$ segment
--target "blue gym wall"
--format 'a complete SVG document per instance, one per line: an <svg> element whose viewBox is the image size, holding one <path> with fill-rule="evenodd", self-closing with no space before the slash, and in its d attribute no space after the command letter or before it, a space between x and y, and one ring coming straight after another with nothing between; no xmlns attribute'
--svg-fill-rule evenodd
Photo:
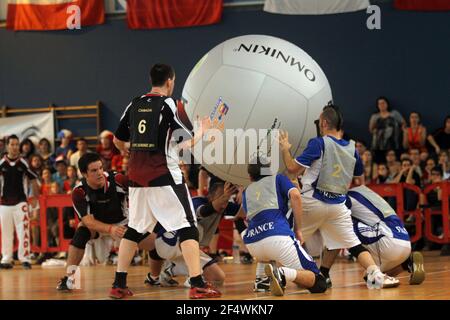
<svg viewBox="0 0 450 320"><path fill-rule="evenodd" d="M177 86L174 96L179 97L185 80L198 59L211 48L228 38L248 34L265 34L280 37L296 44L310 54L319 64L326 74L331 85L335 102L343 108L348 133L369 140L367 129L369 116L375 110L374 101L377 96L384 95L390 98L393 106L405 115L411 110L417 110L423 114L423 122L431 129L440 126L446 114L450 113L450 12L431 13L402 12L393 10L390 5L382 5L382 30L369 31L366 27L367 14L363 12L324 16L289 16L268 14L261 11L245 11L225 10L222 23L212 26L168 30L132 31L127 28L125 20L108 20L104 26L85 28L79 31L39 32L15 32L0 29L0 104L18 107L45 107L51 102L61 105L93 104L97 100L104 102L102 128L115 129L122 111L131 98L148 90L148 72L151 65L158 61L164 61L173 65L177 73Z"/></svg>

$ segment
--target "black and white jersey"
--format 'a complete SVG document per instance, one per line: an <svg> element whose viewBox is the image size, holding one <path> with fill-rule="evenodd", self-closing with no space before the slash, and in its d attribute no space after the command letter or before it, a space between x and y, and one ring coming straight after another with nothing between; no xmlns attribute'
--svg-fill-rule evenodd
<svg viewBox="0 0 450 320"><path fill-rule="evenodd" d="M21 157L14 159L9 159L6 154L0 161L0 205L11 206L17 205L18 203L27 201L28 187L30 181L38 178L36 174L30 169L26 160Z"/></svg>

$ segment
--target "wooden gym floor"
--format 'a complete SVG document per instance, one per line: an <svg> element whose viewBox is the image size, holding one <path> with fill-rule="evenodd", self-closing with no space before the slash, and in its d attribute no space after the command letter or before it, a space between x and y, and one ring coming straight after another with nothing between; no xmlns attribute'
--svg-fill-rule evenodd
<svg viewBox="0 0 450 320"><path fill-rule="evenodd" d="M312 294L298 288L293 284L288 285L285 297L275 297L265 293L254 293L252 289L255 273L255 262L251 265L233 264L220 264L227 276L226 281L222 289L223 299L238 300L268 300L273 299L306 300L332 300L336 299L351 300L404 299L409 300L426 299L450 300L450 257L440 257L438 251L424 252L425 262L426 279L423 284L416 286L408 285L409 274L405 273L398 276L402 284L397 288L380 290L371 290L367 289L362 279L362 269L357 263L338 258L332 270L331 275L333 282L333 288L322 294ZM61 267L45 268L34 266L32 270L24 270L17 264L13 270L0 270L0 300L101 300L108 299L108 293L114 276L115 266L104 266L82 267L81 289L68 293L57 292L55 288L60 277L64 275L66 269ZM135 295L128 299L153 300L176 300L187 299L187 290L182 285L184 277L176 277L181 286L172 288L148 287L144 286L144 278L147 272L146 266L134 266L129 269L128 283Z"/></svg>

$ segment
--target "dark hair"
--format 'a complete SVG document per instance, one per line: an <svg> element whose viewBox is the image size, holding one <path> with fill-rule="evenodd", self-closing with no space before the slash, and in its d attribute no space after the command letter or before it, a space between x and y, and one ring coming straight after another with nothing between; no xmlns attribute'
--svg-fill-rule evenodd
<svg viewBox="0 0 450 320"><path fill-rule="evenodd" d="M24 156L27 158L31 155L35 153L35 146L33 142L28 138L27 138L23 140L22 140L20 144L20 151L22 154L22 149L25 144L29 144L30 146L30 151Z"/></svg>
<svg viewBox="0 0 450 320"><path fill-rule="evenodd" d="M94 162L101 161L101 158L99 154L95 153L86 153L79 159L78 164L79 169L81 173L87 173L88 165Z"/></svg>
<svg viewBox="0 0 450 320"><path fill-rule="evenodd" d="M84 141L87 145L87 140L84 138L80 138L77 140L77 144L79 141Z"/></svg>
<svg viewBox="0 0 450 320"><path fill-rule="evenodd" d="M411 116L413 114L417 114L419 118L419 122L417 123L421 124L422 115L417 111L411 111L409 115Z"/></svg>
<svg viewBox="0 0 450 320"><path fill-rule="evenodd" d="M46 138L42 138L41 140L40 138L38 145L43 144L41 143L46 142L48 144L49 152L51 152L51 146L52 148L50 141Z"/></svg>
<svg viewBox="0 0 450 320"><path fill-rule="evenodd" d="M16 139L14 140L19 140L18 136L14 134L9 136L6 138L6 144L8 145L10 141L11 140Z"/></svg>
<svg viewBox="0 0 450 320"><path fill-rule="evenodd" d="M407 158L403 159L401 162L403 165L403 162L407 161L407 163L408 161L411 166L413 163L411 159Z"/></svg>
<svg viewBox="0 0 450 320"><path fill-rule="evenodd" d="M154 65L151 69L150 74L151 82L152 86L157 86L155 87L163 86L168 79L173 79L175 74L174 69L169 65L159 63Z"/></svg>
<svg viewBox="0 0 450 320"><path fill-rule="evenodd" d="M380 110L378 108L378 103L380 100L384 100L387 104L388 108L387 106L387 111L391 111L391 106L389 101L386 97L382 96L381 96L376 99L376 112L377 114Z"/></svg>
<svg viewBox="0 0 450 320"><path fill-rule="evenodd" d="M331 103L328 104L328 105L323 108L322 117L325 121L326 120L329 125L329 129L335 129L339 131L343 129L343 118L339 107Z"/></svg>
<svg viewBox="0 0 450 320"><path fill-rule="evenodd" d="M441 166L436 166L434 167L433 167L431 171L439 172L439 174L442 178L443 174L443 170Z"/></svg>
<svg viewBox="0 0 450 320"><path fill-rule="evenodd" d="M218 188L224 188L224 183L220 182L216 182L209 187L208 194L209 197L214 197L216 192L220 189Z"/></svg>
<svg viewBox="0 0 450 320"><path fill-rule="evenodd" d="M446 122L450 119L450 115L447 115L444 121L444 127L445 129Z"/></svg>
<svg viewBox="0 0 450 320"><path fill-rule="evenodd" d="M253 164L254 160L249 162L251 163L248 166L247 171L249 175L253 181L257 181L268 175L262 175L260 171L264 168L270 168L271 164L267 161L264 161L264 163L262 163L260 158L258 157L255 164L254 162Z"/></svg>

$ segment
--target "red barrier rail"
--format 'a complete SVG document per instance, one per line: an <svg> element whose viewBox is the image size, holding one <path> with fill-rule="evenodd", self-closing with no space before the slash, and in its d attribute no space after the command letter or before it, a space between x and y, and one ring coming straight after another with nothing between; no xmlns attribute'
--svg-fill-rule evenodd
<svg viewBox="0 0 450 320"><path fill-rule="evenodd" d="M415 242L419 240L422 236L422 213L418 205L415 210L409 211L405 210L404 191L406 190L410 190L417 194L417 203L419 203L420 195L422 192L420 188L414 185L403 183L397 184L377 184L369 185L367 186L382 197L396 197L396 212L402 221L405 221L406 217L411 215L415 217L415 234L410 236L411 242Z"/></svg>
<svg viewBox="0 0 450 320"><path fill-rule="evenodd" d="M450 182L442 182L427 186L423 191L425 204L428 206L424 209L425 221L425 236L427 239L436 243L444 244L450 242L450 223L449 219L450 217L449 210ZM426 196L431 192L439 188L441 189L441 207L429 207L428 200ZM440 215L442 219L442 223L443 231L442 238L432 233L432 215Z"/></svg>

